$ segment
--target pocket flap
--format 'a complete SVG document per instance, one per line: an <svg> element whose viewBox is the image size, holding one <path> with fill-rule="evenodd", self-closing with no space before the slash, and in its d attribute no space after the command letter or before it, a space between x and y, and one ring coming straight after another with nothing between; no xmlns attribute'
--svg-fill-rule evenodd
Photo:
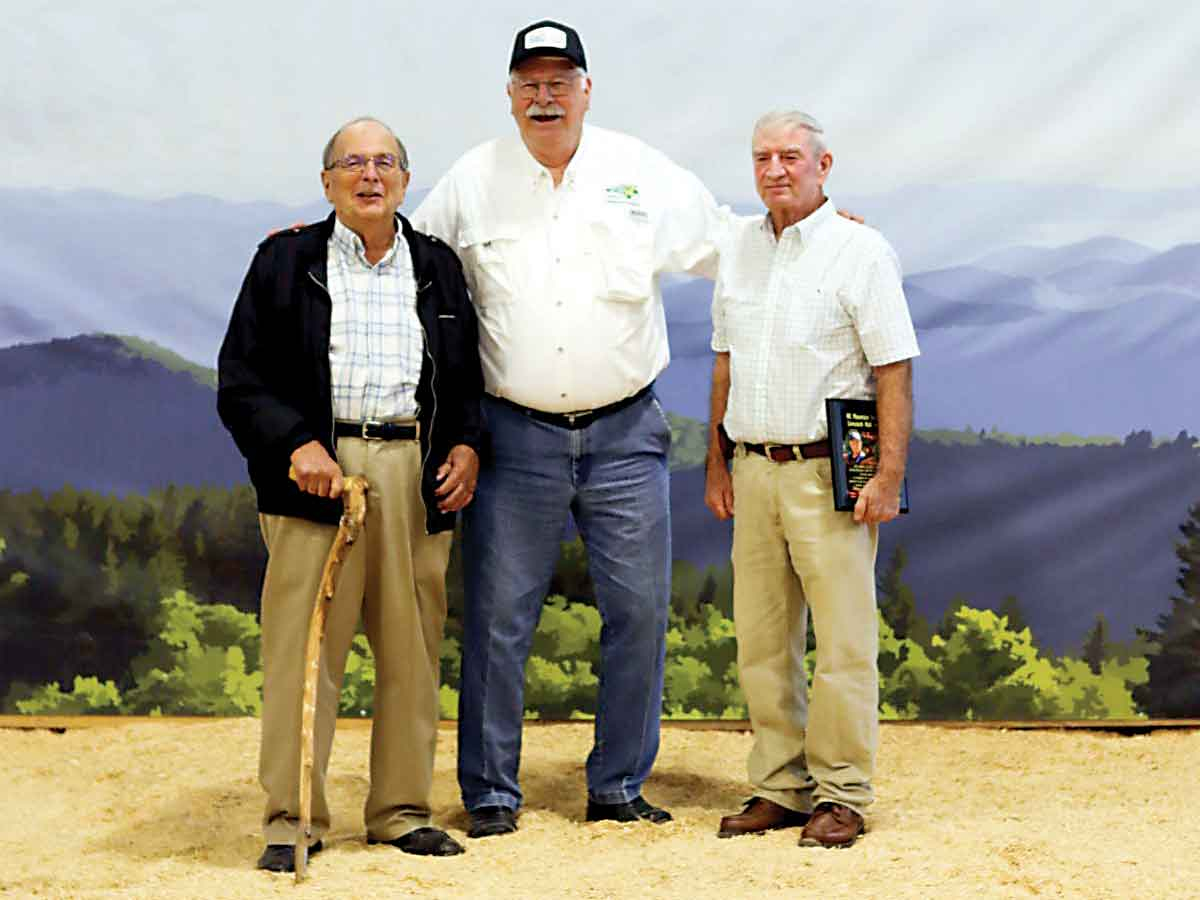
<svg viewBox="0 0 1200 900"><path fill-rule="evenodd" d="M460 250L476 246L485 246L495 241L515 241L519 235L519 230L515 225L507 224L494 224L484 223L463 230L460 235L459 244Z"/></svg>

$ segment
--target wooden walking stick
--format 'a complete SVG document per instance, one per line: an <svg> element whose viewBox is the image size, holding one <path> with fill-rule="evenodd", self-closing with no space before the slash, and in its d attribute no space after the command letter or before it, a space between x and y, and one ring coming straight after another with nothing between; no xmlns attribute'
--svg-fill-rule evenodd
<svg viewBox="0 0 1200 900"><path fill-rule="evenodd" d="M366 511L367 480L358 476L350 476L344 480L343 495L344 510L332 545L325 562L309 624L305 653L301 727L299 821L294 851L294 871L297 884L305 877L311 836L312 779L315 753L315 723L321 651L328 608L333 598L340 569L349 549L363 527ZM294 469L288 473L295 480Z"/></svg>

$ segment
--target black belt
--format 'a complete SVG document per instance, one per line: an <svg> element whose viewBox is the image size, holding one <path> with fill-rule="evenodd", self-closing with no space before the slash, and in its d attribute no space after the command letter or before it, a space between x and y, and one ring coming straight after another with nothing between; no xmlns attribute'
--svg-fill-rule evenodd
<svg viewBox="0 0 1200 900"><path fill-rule="evenodd" d="M653 387L653 382L634 394L615 402L594 409L568 413L552 413L526 407L504 398L489 395L490 398L533 419L570 430L583 429L599 419L629 407L649 394Z"/></svg>
<svg viewBox="0 0 1200 900"><path fill-rule="evenodd" d="M419 433L418 425L414 423L401 423L370 421L357 422L341 421L336 421L334 427L334 437L354 437L369 440L417 440Z"/></svg>
<svg viewBox="0 0 1200 900"><path fill-rule="evenodd" d="M824 440L800 445L739 443L746 451L765 456L775 462L786 462L801 459L826 458L831 456L828 440Z"/></svg>

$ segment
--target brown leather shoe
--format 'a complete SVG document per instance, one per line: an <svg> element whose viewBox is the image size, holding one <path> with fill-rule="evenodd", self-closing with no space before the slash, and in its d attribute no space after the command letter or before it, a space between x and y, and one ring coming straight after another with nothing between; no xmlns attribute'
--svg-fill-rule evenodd
<svg viewBox="0 0 1200 900"><path fill-rule="evenodd" d="M753 796L746 804L741 813L721 818L717 837L724 838L748 834L757 834L771 830L804 825L810 818L809 814L796 812L767 799Z"/></svg>
<svg viewBox="0 0 1200 900"><path fill-rule="evenodd" d="M816 846L830 848L847 848L853 845L857 839L865 830L863 816L842 804L823 802L818 804L812 817L804 828L799 844L801 846Z"/></svg>

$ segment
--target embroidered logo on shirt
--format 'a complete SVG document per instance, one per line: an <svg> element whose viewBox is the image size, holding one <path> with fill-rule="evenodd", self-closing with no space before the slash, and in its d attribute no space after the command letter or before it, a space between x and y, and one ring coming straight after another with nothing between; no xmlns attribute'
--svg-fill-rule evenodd
<svg viewBox="0 0 1200 900"><path fill-rule="evenodd" d="M637 186L632 184L618 184L606 188L605 192L607 201L611 203L627 203L638 204L639 190Z"/></svg>

